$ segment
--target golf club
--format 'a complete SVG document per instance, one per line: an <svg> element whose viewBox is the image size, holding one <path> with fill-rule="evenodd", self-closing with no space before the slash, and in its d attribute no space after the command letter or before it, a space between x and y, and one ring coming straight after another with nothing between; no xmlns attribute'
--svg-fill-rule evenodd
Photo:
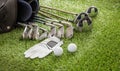
<svg viewBox="0 0 120 71"><path fill-rule="evenodd" d="M25 27L24 32L23 30L22 38L25 39L30 39L41 40L47 37L47 33L49 32L45 31L47 30L40 27L37 26L39 25L32 23L31 25L31 22L28 26L28 24L21 23L19 22L18 24ZM44 38L43 36L44 34ZM41 31L43 32L40 32Z"/></svg>
<svg viewBox="0 0 120 71"><path fill-rule="evenodd" d="M55 11L58 11L63 13L70 14L75 16L77 16L75 17L74 21L76 23L76 21L77 21L83 18L81 16L84 15L83 19L85 17L87 17L87 15L86 14L88 14L90 17L95 17L98 14L98 10L97 7L94 6L92 6L87 9L87 11L85 13L84 12L82 13L77 14L72 12L67 12L68 11L60 10L60 9L52 8L52 7L43 6L41 5L40 7L44 9L55 10ZM64 18L65 20L68 20ZM41 9L41 10L43 10ZM62 17L63 18L63 17ZM68 21L69 21L69 20ZM72 20L73 21L73 20Z"/></svg>
<svg viewBox="0 0 120 71"><path fill-rule="evenodd" d="M37 16L37 17L45 19L49 21L53 21L59 23L60 23L69 27L69 26L73 25L71 23L64 21L54 19L50 16L49 16L46 14L42 12L39 12L40 16L41 15L45 17L41 17ZM35 15L35 17L36 17L36 16Z"/></svg>
<svg viewBox="0 0 120 71"><path fill-rule="evenodd" d="M27 25L23 23L18 22L18 24L24 27L25 27L25 28L22 34L22 39L26 39L31 38L31 34L33 29L32 26L33 25Z"/></svg>
<svg viewBox="0 0 120 71"><path fill-rule="evenodd" d="M58 26L58 29L56 35L56 36L60 38L64 37L64 26L62 24L51 21L49 21L45 19L43 19L37 16L33 19L37 20L48 23L50 23L56 26L57 28Z"/></svg>
<svg viewBox="0 0 120 71"><path fill-rule="evenodd" d="M52 22L50 23L54 25L59 28L58 29L58 30L56 34L57 37L62 38L64 37L64 26L61 24L56 22L50 21L46 20L48 19L43 19L41 16L41 18L38 16L36 16L35 19L39 19L45 22Z"/></svg>
<svg viewBox="0 0 120 71"><path fill-rule="evenodd" d="M80 23L81 20L84 21L86 20L91 21L86 23L90 24L88 23L92 24L92 21L88 15L89 14L82 13L81 12L81 17L77 18L80 20L76 20L77 27L79 28L80 26L80 28L82 27L77 24ZM42 11L39 13L43 12L51 15L65 20L68 20L63 18L64 17L60 18L62 17L51 13L49 13L46 11ZM82 14L86 14L85 15L84 18ZM84 23L82 22L81 22L82 24ZM83 19L80 19L81 18ZM69 22L70 22L70 21L69 20ZM75 21L74 20L74 22L75 22ZM89 25L88 24L88 26L89 26ZM81 31L80 30L80 32L81 32Z"/></svg>
<svg viewBox="0 0 120 71"><path fill-rule="evenodd" d="M82 19L77 23L77 25L78 29L81 33L83 29L83 24L86 23L87 23L87 24L89 28L90 31L92 28L92 22L91 18L87 17Z"/></svg>
<svg viewBox="0 0 120 71"><path fill-rule="evenodd" d="M98 13L98 11L97 7L93 6L91 6L91 8L90 6L86 12L90 17L96 17Z"/></svg>
<svg viewBox="0 0 120 71"><path fill-rule="evenodd" d="M72 38L74 33L74 29L71 23L66 21L64 21L53 19L49 16L46 14L42 12L39 12L39 14L45 16L43 17L47 17L47 20L57 22L62 24L67 27L66 30L66 37L68 38Z"/></svg>
<svg viewBox="0 0 120 71"><path fill-rule="evenodd" d="M56 25L60 24L58 25L62 24L68 27L66 29L66 34L65 34L67 38L72 38L73 36L73 25L72 27L71 23L63 21L55 20L41 16L35 16L36 18L43 19L47 21L52 22L54 23L55 21L55 25ZM60 30L63 31L62 27L63 28L65 27L63 27L62 26ZM43 15L43 14L42 13L42 15ZM59 32L59 31L58 30L58 32ZM71 32L71 33L70 34L70 32ZM59 35L58 34L58 36L59 36Z"/></svg>
<svg viewBox="0 0 120 71"><path fill-rule="evenodd" d="M51 22L46 22L39 19L35 19L31 21L34 22L35 22L43 24L47 26L50 26L51 29L48 35L49 37L56 36L56 32L57 30L55 26L56 25L51 24Z"/></svg>

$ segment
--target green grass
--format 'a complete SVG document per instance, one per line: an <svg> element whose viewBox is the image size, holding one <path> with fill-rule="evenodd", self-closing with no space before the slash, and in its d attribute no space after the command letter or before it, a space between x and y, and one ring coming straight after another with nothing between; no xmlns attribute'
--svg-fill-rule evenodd
<svg viewBox="0 0 120 71"><path fill-rule="evenodd" d="M63 39L65 44L62 46L64 49L64 54L60 57L55 57L53 53L43 59L38 59L38 58L31 60L32 59L27 59L25 58L23 53L29 48L37 43L41 42L39 41L25 40L19 40L20 37L23 30L19 28L14 30L11 32L4 34L0 34L0 71L120 71L120 1L118 0L41 0L41 4L44 5L62 9L69 11L72 11L77 13L85 11L89 6L93 5L98 7L99 11L99 13L97 17L93 19L93 27L92 32L84 32L80 33L75 31L74 38L70 39ZM75 43L76 43L78 47L78 51L76 53L72 54L67 52L67 45L72 42ZM70 18L72 18L70 16L63 14L59 14Z"/></svg>

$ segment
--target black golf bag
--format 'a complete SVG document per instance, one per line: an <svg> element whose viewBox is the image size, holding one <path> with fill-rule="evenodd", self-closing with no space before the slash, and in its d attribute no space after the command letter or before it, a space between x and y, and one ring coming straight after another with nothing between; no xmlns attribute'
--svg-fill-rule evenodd
<svg viewBox="0 0 120 71"><path fill-rule="evenodd" d="M39 7L39 0L0 0L0 33L4 33L10 31L14 26L15 24L16 26L17 22L29 22L30 19L32 19L32 17L38 13Z"/></svg>
<svg viewBox="0 0 120 71"><path fill-rule="evenodd" d="M10 31L15 23L16 23L17 15L17 0L0 0L0 33L2 33Z"/></svg>

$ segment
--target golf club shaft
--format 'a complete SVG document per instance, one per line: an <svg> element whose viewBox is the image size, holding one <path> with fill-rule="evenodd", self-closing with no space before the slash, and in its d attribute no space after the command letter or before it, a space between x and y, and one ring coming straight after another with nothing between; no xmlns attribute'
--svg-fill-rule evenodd
<svg viewBox="0 0 120 71"><path fill-rule="evenodd" d="M45 25L45 22L42 21L37 19L34 19L33 22L35 22L40 23Z"/></svg>
<svg viewBox="0 0 120 71"><path fill-rule="evenodd" d="M37 18L37 17L33 19L37 20L47 23L45 22L49 22L47 20L39 18Z"/></svg>
<svg viewBox="0 0 120 71"><path fill-rule="evenodd" d="M75 21L67 19L62 17L55 14L50 13L42 10L39 10L42 12L53 16L64 20L70 22L74 23L73 22Z"/></svg>
<svg viewBox="0 0 120 71"><path fill-rule="evenodd" d="M43 17L37 16L41 18L46 18L47 16L47 20L49 20L55 22L60 23L64 25L71 26L70 22L74 23L73 22L75 21L72 20L67 22L59 20L53 19L49 16L46 14L42 12L39 12L39 14L45 16Z"/></svg>
<svg viewBox="0 0 120 71"><path fill-rule="evenodd" d="M62 23L63 24L63 21L60 20L52 19L51 17L44 13L39 11L38 13L39 13L40 15L43 15L44 17L36 16L45 19L45 18L50 21L57 22L57 23ZM69 20L69 22L72 22L73 23L75 21ZM68 20L67 21L68 21ZM64 24L65 24L65 23Z"/></svg>
<svg viewBox="0 0 120 71"><path fill-rule="evenodd" d="M40 19L40 20L48 22L48 23L51 22L51 24L55 25L59 27L62 27L62 23L56 20L49 19L44 17L36 16L35 15L35 19Z"/></svg>
<svg viewBox="0 0 120 71"><path fill-rule="evenodd" d="M41 10L40 11L48 14L53 16L64 20L69 20L62 17L51 13Z"/></svg>
<svg viewBox="0 0 120 71"><path fill-rule="evenodd" d="M65 25L70 25L64 22L59 20L51 19L51 17L49 18L50 17L45 14L41 12L39 14L43 15L45 17L39 16L34 16L41 19L42 17L42 19L46 19L46 20L58 23Z"/></svg>
<svg viewBox="0 0 120 71"><path fill-rule="evenodd" d="M47 22L43 20L39 19L34 19L34 22L42 23L43 24L51 27L52 28L56 27L54 26L56 25L50 24L53 22Z"/></svg>
<svg viewBox="0 0 120 71"><path fill-rule="evenodd" d="M39 17L36 17L33 19L38 20L45 23L51 23L52 24L53 23L54 25L53 21L48 21L50 20L43 19Z"/></svg>
<svg viewBox="0 0 120 71"><path fill-rule="evenodd" d="M39 14L46 17L51 19L51 17L44 13L40 11L37 13Z"/></svg>
<svg viewBox="0 0 120 71"><path fill-rule="evenodd" d="M77 15L75 13L69 12L62 10L49 7L45 6L43 6L41 5L40 7L48 9L54 10L65 13L73 15Z"/></svg>
<svg viewBox="0 0 120 71"><path fill-rule="evenodd" d="M53 22L58 22L60 21L50 19L48 18L43 17L39 16L35 16L35 18L37 18L48 21Z"/></svg>

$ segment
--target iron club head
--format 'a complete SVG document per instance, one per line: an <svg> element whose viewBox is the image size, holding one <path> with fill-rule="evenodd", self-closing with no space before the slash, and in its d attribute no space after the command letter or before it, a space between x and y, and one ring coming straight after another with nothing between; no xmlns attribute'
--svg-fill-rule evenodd
<svg viewBox="0 0 120 71"><path fill-rule="evenodd" d="M42 34L39 36L39 40L42 40L48 37L48 31L45 29L40 27L39 29L42 30Z"/></svg>
<svg viewBox="0 0 120 71"><path fill-rule="evenodd" d="M72 29L74 29L71 23L65 21L61 21L61 23L67 26L66 31L66 35L65 33L66 38L72 38L74 33L74 30Z"/></svg>

